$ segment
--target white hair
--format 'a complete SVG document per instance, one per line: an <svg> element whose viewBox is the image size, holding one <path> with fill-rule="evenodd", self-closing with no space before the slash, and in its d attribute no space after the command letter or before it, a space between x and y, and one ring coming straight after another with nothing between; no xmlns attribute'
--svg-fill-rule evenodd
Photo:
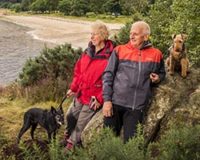
<svg viewBox="0 0 200 160"><path fill-rule="evenodd" d="M141 21L137 21L133 23L131 28L132 28L136 26L142 29L144 34L146 35L150 35L150 31L151 32L149 24L145 23L147 22Z"/></svg>
<svg viewBox="0 0 200 160"><path fill-rule="evenodd" d="M98 20L96 22L92 24L91 28L93 29L91 30L95 30L98 31L104 40L107 40L109 36L109 32L108 28L102 21Z"/></svg>

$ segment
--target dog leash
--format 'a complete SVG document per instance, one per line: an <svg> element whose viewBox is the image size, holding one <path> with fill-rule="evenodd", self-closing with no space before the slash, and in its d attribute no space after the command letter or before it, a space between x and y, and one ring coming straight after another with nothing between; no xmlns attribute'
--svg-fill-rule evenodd
<svg viewBox="0 0 200 160"><path fill-rule="evenodd" d="M62 99L62 100L59 106L57 107L61 107L64 101L66 100L67 96L65 95Z"/></svg>

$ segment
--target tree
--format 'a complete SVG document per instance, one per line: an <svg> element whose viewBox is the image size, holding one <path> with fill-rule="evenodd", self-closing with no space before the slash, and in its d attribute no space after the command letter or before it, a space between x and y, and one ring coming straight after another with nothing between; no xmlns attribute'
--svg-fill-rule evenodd
<svg viewBox="0 0 200 160"><path fill-rule="evenodd" d="M58 9L58 10L62 12L66 15L69 15L71 11L71 5L72 7L71 0L61 0L60 2L59 0Z"/></svg>
<svg viewBox="0 0 200 160"><path fill-rule="evenodd" d="M46 0L46 4L49 11L49 12L57 10L58 5L59 1L60 0Z"/></svg>
<svg viewBox="0 0 200 160"><path fill-rule="evenodd" d="M47 10L47 7L46 0L37 0L31 4L30 9L33 11L39 11L43 12Z"/></svg>
<svg viewBox="0 0 200 160"><path fill-rule="evenodd" d="M148 8L148 4L151 3L147 0L120 0L120 2L122 9L122 13L126 15L129 15L137 13L137 12L141 14L146 15L146 13L147 13L149 9Z"/></svg>
<svg viewBox="0 0 200 160"><path fill-rule="evenodd" d="M188 35L188 37L186 48L188 49L189 57L193 63L200 65L200 42L199 44L200 36L200 1L188 0L174 0L173 2L172 9L174 14L176 18L173 23L170 24L170 33L176 33L176 34L180 33L184 33Z"/></svg>
<svg viewBox="0 0 200 160"><path fill-rule="evenodd" d="M146 19L149 24L150 24L151 30L151 40L154 46L155 46L161 50L165 55L169 55L167 51L170 45L171 36L170 31L170 26L173 21L174 23L174 18L173 12L171 6L173 2L173 0L164 0L166 1L161 0L157 0L154 5L152 5L149 12L149 15Z"/></svg>
<svg viewBox="0 0 200 160"><path fill-rule="evenodd" d="M97 14L100 13L104 13L104 9L102 4L104 4L108 1L106 0L90 0L89 3L89 8L90 12L93 12Z"/></svg>
<svg viewBox="0 0 200 160"><path fill-rule="evenodd" d="M31 8L29 8L33 1L34 3L34 0L22 0L21 5L22 11L27 11Z"/></svg>
<svg viewBox="0 0 200 160"><path fill-rule="evenodd" d="M133 14L133 10L132 7L134 3L133 4L133 0L128 0L130 1L126 0L120 0L120 2L122 5L122 14L126 15L130 15Z"/></svg>
<svg viewBox="0 0 200 160"><path fill-rule="evenodd" d="M89 6L89 2L84 0L73 0L72 3L72 10L70 14L76 16L80 16L84 15L89 11L89 7L87 6Z"/></svg>
<svg viewBox="0 0 200 160"><path fill-rule="evenodd" d="M186 47L188 50L188 54L189 58L192 62L192 63L200 65L200 47L199 43L200 35L200 1L178 0L167 0L163 1L161 0L157 0L151 8L147 20L150 24L152 32L152 41L155 46L162 50L162 52L166 55L164 56L168 56L168 51L167 53L168 48L172 45L171 35L173 34L177 34L184 33L188 35L188 39L186 42Z"/></svg>
<svg viewBox="0 0 200 160"><path fill-rule="evenodd" d="M109 12L114 13L117 18L117 16L120 12L121 14L121 8L120 1L118 0L108 0L103 6L103 7L105 10L105 12Z"/></svg>

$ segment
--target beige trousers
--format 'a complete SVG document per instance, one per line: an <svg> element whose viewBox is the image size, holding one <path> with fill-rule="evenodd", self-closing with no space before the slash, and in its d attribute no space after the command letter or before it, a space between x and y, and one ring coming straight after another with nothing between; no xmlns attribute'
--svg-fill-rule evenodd
<svg viewBox="0 0 200 160"><path fill-rule="evenodd" d="M76 100L74 100L73 106L70 107L67 113L66 119L67 123L67 127L66 128L69 135L69 140L73 142L73 144L81 143L81 134L84 129L88 123L90 121L97 111L90 109L88 105L84 105L79 102Z"/></svg>

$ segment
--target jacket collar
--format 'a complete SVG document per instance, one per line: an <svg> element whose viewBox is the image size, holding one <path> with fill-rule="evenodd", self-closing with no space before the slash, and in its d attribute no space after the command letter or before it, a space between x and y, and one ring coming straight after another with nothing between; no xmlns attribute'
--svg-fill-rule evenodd
<svg viewBox="0 0 200 160"><path fill-rule="evenodd" d="M140 50L141 50L152 47L152 45L150 41L148 40L149 41L144 41L142 45L139 49ZM134 49L136 49L136 48L132 46L130 41L129 40L128 46Z"/></svg>
<svg viewBox="0 0 200 160"><path fill-rule="evenodd" d="M95 54L95 46L91 43L93 42L89 42L88 47L85 51L87 55L88 54L90 57L94 57L107 54L110 55L113 49L114 49L114 45L112 41L111 40L107 40L106 39L105 44L104 48L103 48L100 50Z"/></svg>

